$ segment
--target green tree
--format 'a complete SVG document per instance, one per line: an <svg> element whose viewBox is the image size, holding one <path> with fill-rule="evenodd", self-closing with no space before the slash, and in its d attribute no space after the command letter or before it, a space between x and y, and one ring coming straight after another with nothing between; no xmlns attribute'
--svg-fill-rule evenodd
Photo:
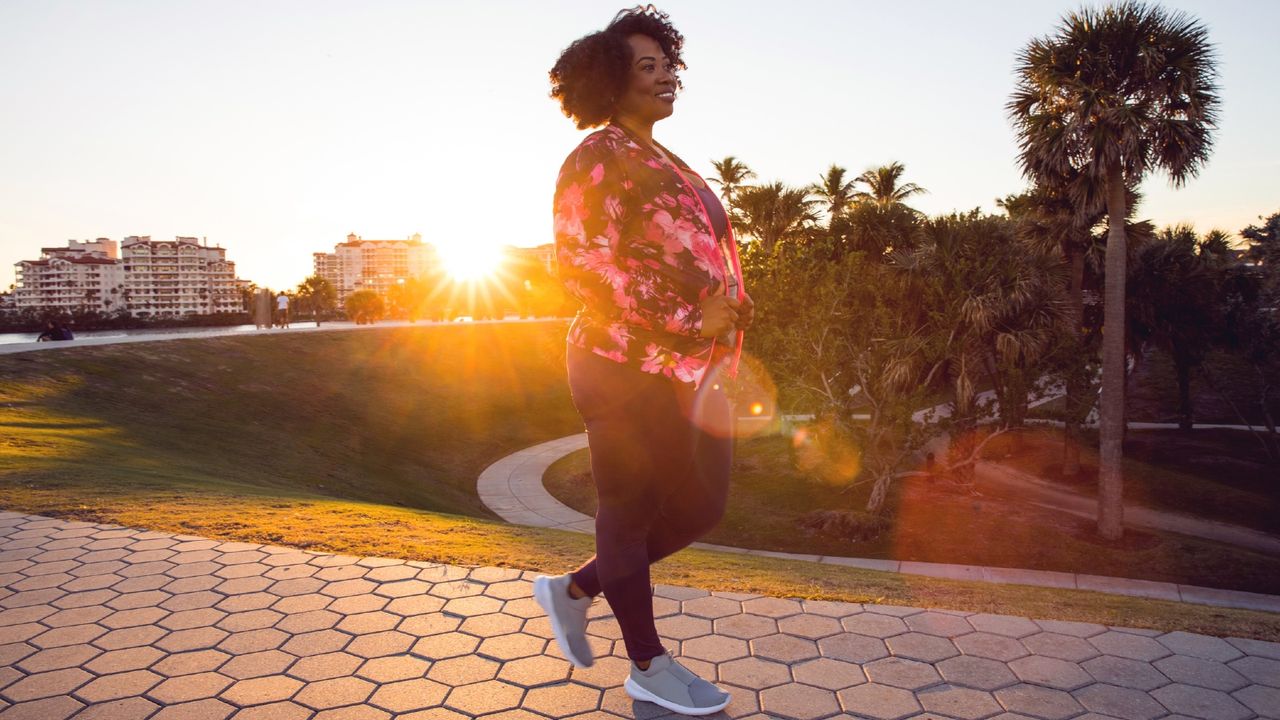
<svg viewBox="0 0 1280 720"><path fill-rule="evenodd" d="M848 206L853 202L856 180L844 180L847 173L845 168L832 164L825 174L821 177L819 182L810 186L808 191L826 205L829 227L840 218Z"/></svg>
<svg viewBox="0 0 1280 720"><path fill-rule="evenodd" d="M733 156L728 156L721 160L713 160L712 163L716 171L716 176L708 179L720 186L722 198L730 209L735 208L738 191L745 186L747 181L755 176L754 172L745 164Z"/></svg>
<svg viewBox="0 0 1280 720"><path fill-rule="evenodd" d="M809 198L807 189L790 187L780 182L773 182L765 185L740 188L736 196L738 214L736 225L740 233L756 239L766 253L772 253L783 244L795 244L807 238L817 219L817 214L813 207L817 202Z"/></svg>
<svg viewBox="0 0 1280 720"><path fill-rule="evenodd" d="M336 310L337 304L337 290L327 279L317 275L308 276L296 289L295 295L301 303L313 316L318 327L322 319L330 317Z"/></svg>
<svg viewBox="0 0 1280 720"><path fill-rule="evenodd" d="M1068 14L1052 35L1035 39L1019 54L1017 86L1007 108L1017 128L1022 169L1033 179L1051 181L1075 175L1081 179L1073 188L1078 206L1085 207L1084 196L1101 191L1106 200L1109 229L1105 261L1104 327L1110 329L1103 340L1103 382L1101 406L1098 532L1106 539L1117 539L1122 533L1122 440L1124 424L1126 233L1126 195L1151 171L1162 168L1177 186L1196 174L1208 157L1219 104L1212 50L1205 27L1192 17L1134 1L1099 9L1087 8Z"/></svg>
<svg viewBox="0 0 1280 720"><path fill-rule="evenodd" d="M371 290L361 290L351 294L346 300L345 307L347 316L357 324L371 324L384 317L386 310L383 298L377 293Z"/></svg>
<svg viewBox="0 0 1280 720"><path fill-rule="evenodd" d="M897 162L893 162L887 165L870 169L859 175L856 181L865 184L868 189L864 191L857 191L854 196L855 200L862 202L868 202L884 207L904 204L906 199L928 191L914 183L900 183L905 170L904 164Z"/></svg>

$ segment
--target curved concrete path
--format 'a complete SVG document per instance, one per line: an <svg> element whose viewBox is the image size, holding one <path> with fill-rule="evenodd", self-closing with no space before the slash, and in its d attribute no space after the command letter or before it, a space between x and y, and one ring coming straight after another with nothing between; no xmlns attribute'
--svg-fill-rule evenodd
<svg viewBox="0 0 1280 720"><path fill-rule="evenodd" d="M589 629L598 660L591 670L574 669L557 655L546 620L531 597L531 572L500 568L469 568L382 558L344 556L1 512L0 517L0 720L460 720L477 717L504 720L645 718L674 717L628 698L620 687L628 665L607 603L596 603ZM1280 717L1280 643L1105 627L1100 625L912 608L804 601L658 585L654 604L665 645L693 670L719 682L734 695L729 709L713 717L812 719L1087 718L1242 720Z"/></svg>
<svg viewBox="0 0 1280 720"><path fill-rule="evenodd" d="M1170 583L1051 571L789 553L748 549L702 543L694 543L699 548L951 579L1088 590L1209 605L1280 612L1280 596L1226 590ZM477 488L482 502L506 521L514 524L561 529L589 533L594 532L594 519L567 507L546 491L541 479L547 468L558 459L587 446L586 434L582 433L539 444L505 457L484 470L478 479Z"/></svg>

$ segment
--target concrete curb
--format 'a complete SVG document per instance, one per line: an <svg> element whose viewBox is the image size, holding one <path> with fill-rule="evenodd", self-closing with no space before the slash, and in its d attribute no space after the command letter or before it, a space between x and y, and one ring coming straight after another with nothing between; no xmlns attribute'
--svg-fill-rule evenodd
<svg viewBox="0 0 1280 720"><path fill-rule="evenodd" d="M1141 597L1204 605L1280 613L1280 596L1152 581L1062 572L867 558L856 558L776 552L694 542L693 548L828 564L947 579L1094 591L1118 595ZM484 504L506 521L515 524L590 533L594 533L594 519L565 506L546 491L541 479L548 467L562 457L587 447L587 434L581 433L542 443L504 457L486 468L477 479L478 494Z"/></svg>

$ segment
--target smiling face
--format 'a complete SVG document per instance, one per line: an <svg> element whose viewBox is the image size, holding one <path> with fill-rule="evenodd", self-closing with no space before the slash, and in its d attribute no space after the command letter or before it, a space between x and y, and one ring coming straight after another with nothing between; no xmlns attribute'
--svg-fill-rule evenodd
<svg viewBox="0 0 1280 720"><path fill-rule="evenodd" d="M616 117L627 118L648 125L673 114L677 82L674 67L663 51L659 43L647 35L636 34L628 37L632 52L632 60L627 88L617 105Z"/></svg>

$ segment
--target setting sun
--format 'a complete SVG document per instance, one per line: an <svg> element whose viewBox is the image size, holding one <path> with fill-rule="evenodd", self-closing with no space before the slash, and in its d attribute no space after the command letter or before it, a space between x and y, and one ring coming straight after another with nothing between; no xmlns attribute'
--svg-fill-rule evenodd
<svg viewBox="0 0 1280 720"><path fill-rule="evenodd" d="M475 280L492 275L498 270L502 260L502 252L500 246L476 241L469 242L461 241L441 243L439 249L440 259L450 276L457 280Z"/></svg>

